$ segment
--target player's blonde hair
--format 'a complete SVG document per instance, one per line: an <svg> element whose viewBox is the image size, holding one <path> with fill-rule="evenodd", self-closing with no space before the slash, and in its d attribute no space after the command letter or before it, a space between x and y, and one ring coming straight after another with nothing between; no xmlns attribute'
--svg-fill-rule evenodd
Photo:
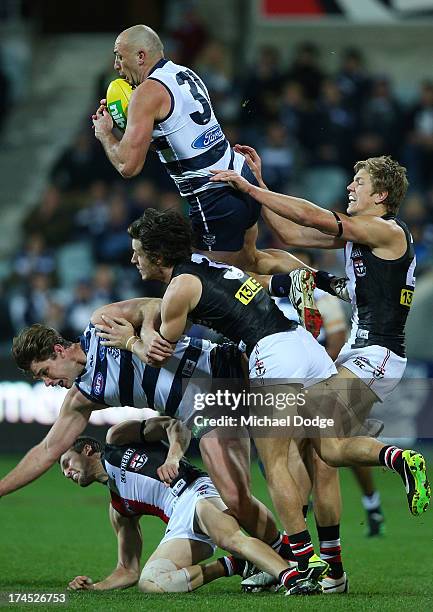
<svg viewBox="0 0 433 612"><path fill-rule="evenodd" d="M365 160L358 161L354 167L355 174L362 169L366 170L370 177L373 189L372 194L376 193L387 192L387 196L383 203L386 207L388 212L393 214L397 213L407 191L409 183L406 174L406 168L390 157L385 155L377 157L372 157Z"/></svg>

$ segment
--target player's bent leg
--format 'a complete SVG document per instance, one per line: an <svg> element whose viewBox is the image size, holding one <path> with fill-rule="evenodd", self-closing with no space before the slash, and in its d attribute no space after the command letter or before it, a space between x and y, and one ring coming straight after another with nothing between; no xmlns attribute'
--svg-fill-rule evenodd
<svg viewBox="0 0 433 612"><path fill-rule="evenodd" d="M235 518L225 512L225 505L220 498L213 497L198 501L196 508L196 516L200 529L210 537L215 544L235 555L241 556L277 578L283 572L287 569L287 563L269 546L260 540L245 535L240 528L239 524Z"/></svg>
<svg viewBox="0 0 433 612"><path fill-rule="evenodd" d="M225 574L221 567L216 566L210 570L205 571L203 566L197 564L210 557L213 551L208 544L194 540L176 538L167 542L163 542L154 552L147 561L143 569L139 580L138 587L142 592L151 593L182 592L188 592L211 580L221 577Z"/></svg>
<svg viewBox="0 0 433 612"><path fill-rule="evenodd" d="M218 431L214 430L200 439L200 450L207 472L231 513L248 533L268 543L273 542L278 536L278 529L272 514L261 501L252 496L250 486L250 437L242 437L234 439L218 436Z"/></svg>

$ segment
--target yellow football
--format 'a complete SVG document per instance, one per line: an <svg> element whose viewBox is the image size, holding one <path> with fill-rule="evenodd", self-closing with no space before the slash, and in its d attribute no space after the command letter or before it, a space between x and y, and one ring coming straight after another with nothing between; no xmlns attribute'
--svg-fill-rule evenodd
<svg viewBox="0 0 433 612"><path fill-rule="evenodd" d="M124 130L126 129L128 109L129 101L133 90L130 84L125 80L120 78L114 80L109 84L106 95L108 111L112 117L114 122L119 129Z"/></svg>

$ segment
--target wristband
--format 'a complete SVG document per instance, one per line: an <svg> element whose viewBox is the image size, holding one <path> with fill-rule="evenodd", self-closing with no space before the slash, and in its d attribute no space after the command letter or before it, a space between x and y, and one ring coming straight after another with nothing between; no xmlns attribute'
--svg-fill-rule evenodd
<svg viewBox="0 0 433 612"><path fill-rule="evenodd" d="M131 341L132 340L136 339L136 340L140 339L135 335L132 335L127 341L125 345L125 349L128 350L129 350L128 346ZM131 347L131 351L132 353L132 349Z"/></svg>

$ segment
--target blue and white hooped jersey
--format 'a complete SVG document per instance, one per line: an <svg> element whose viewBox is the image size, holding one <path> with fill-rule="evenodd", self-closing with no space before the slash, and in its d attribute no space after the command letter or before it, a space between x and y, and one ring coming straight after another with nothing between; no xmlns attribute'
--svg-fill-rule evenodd
<svg viewBox="0 0 433 612"><path fill-rule="evenodd" d="M232 150L215 116L206 86L197 74L187 67L175 64L163 58L154 67L147 78L158 81L166 87L171 97L171 109L166 119L155 125L152 143L161 161L176 184L182 196L191 196L208 189L227 187L225 183L209 183L210 169L234 169L240 173L245 158Z"/></svg>
<svg viewBox="0 0 433 612"><path fill-rule="evenodd" d="M184 336L177 344L173 355L162 368L155 368L145 364L139 358L128 351L101 345L101 340L96 334L96 327L90 322L80 340L82 348L87 356L85 371L74 381L79 390L91 401L112 407L127 406L138 408L151 408L162 413L184 420L190 415L196 393L209 392L212 379L211 352L216 345L206 340Z"/></svg>

